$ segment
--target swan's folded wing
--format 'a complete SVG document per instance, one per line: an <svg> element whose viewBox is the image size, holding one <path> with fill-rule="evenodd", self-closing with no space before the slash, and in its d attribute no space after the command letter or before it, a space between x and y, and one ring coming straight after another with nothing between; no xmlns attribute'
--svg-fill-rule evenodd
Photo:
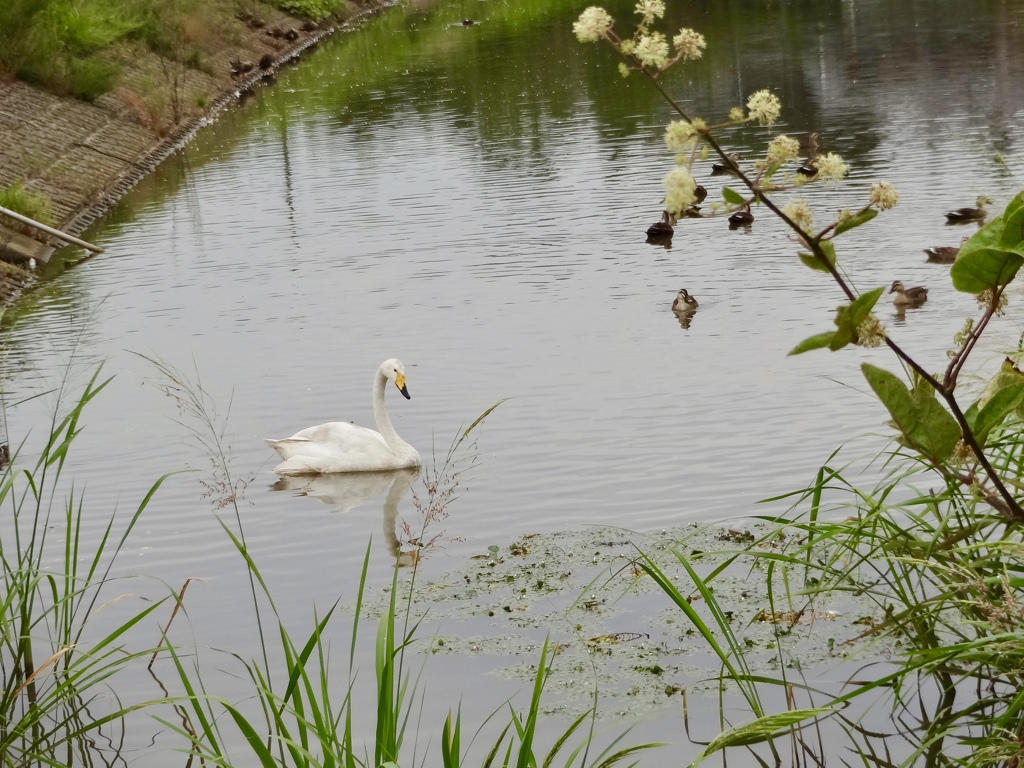
<svg viewBox="0 0 1024 768"><path fill-rule="evenodd" d="M371 450L379 445L390 451L389 447L379 432L347 422L331 422L303 429L288 439L291 440L302 438L313 443L325 446L331 446L336 450L347 451L371 448Z"/></svg>
<svg viewBox="0 0 1024 768"><path fill-rule="evenodd" d="M265 441L286 460L275 468L275 472L284 475L296 475L377 470L399 466L393 452L378 432L344 422L333 422L304 429L289 438Z"/></svg>

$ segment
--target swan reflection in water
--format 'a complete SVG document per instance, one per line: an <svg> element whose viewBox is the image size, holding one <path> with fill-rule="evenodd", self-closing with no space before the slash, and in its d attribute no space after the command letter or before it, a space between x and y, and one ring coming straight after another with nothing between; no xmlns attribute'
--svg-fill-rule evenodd
<svg viewBox="0 0 1024 768"><path fill-rule="evenodd" d="M396 534L396 527L399 503L410 491L420 472L418 467L388 471L296 476L282 476L270 487L274 490L291 491L296 495L311 498L331 507L333 512L343 513L375 501L386 492L383 504L383 524L384 540L390 554L397 559L401 566L413 565L419 557L419 550L403 551L402 543Z"/></svg>

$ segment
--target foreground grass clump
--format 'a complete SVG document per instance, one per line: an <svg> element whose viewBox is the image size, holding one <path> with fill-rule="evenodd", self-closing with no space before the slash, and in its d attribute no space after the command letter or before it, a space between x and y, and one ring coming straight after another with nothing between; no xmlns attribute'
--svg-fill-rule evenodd
<svg viewBox="0 0 1024 768"><path fill-rule="evenodd" d="M95 626L101 605L111 599L109 571L162 479L157 483L119 531L111 517L98 541L87 542L82 530L83 501L72 491L62 503L54 497L85 406L106 384L96 374L68 412L51 423L48 439L37 461L21 467L17 451L0 475L0 507L5 511L0 528L0 749L5 765L65 765L70 754L94 755L98 734L116 728L130 709L107 695L117 673L154 652L150 647L132 650L129 641L133 629L163 603L158 601L122 620Z"/></svg>
<svg viewBox="0 0 1024 768"><path fill-rule="evenodd" d="M46 194L33 192L25 188L24 184L20 179L5 187L0 189L0 206L21 214L47 225L54 225L50 199Z"/></svg>
<svg viewBox="0 0 1024 768"><path fill-rule="evenodd" d="M293 15L311 18L318 21L340 13L344 8L344 0L276 0L275 5L282 10Z"/></svg>
<svg viewBox="0 0 1024 768"><path fill-rule="evenodd" d="M90 101L112 89L120 69L114 62L99 53L138 27L140 21L125 5L102 0L75 2L71 0L10 0L0 6L0 66L15 75L58 92L68 93Z"/></svg>
<svg viewBox="0 0 1024 768"><path fill-rule="evenodd" d="M295 638L280 617L272 593L245 542L236 494L218 509L233 508L237 531L222 521L220 525L250 578L253 617L260 637L260 659L242 663L253 692L238 704L216 695L214 678L200 673L198 657L188 669L179 650L167 644L165 616L160 615L161 635L154 613L170 601L156 601L124 620L100 621L101 608L119 600L109 593L112 566L151 499L167 476L160 479L119 529L114 518L90 538L82 530L83 506L72 490L62 503L55 497L87 404L107 386L97 372L65 415L54 417L45 445L32 466L22 465L18 450L0 474L0 506L11 515L0 524L0 748L5 765L111 764L122 758L113 751L124 739L124 717L145 710L182 739L179 746L208 765L279 765L394 766L417 763L404 745L417 698L422 709L428 698L410 677L418 625L396 599L400 559L396 561L389 607L378 623L374 650L375 698L356 700L357 640L371 546L367 547L359 584L346 683L332 673L329 626L337 604L314 614L310 626ZM489 748L483 763L527 768L551 762L570 747L564 766L610 768L655 745L619 746L625 732L599 747L587 725L589 712L572 722L545 753L535 743L541 696L555 655L544 645L527 707L521 712L509 706L504 726ZM161 647L176 667L184 694L125 706L116 675L130 665L153 664ZM441 765L466 766L469 747L462 742L462 714L450 713L435 725ZM178 378L165 389L187 413L213 428L206 396ZM215 461L218 487L238 490L216 432L201 438ZM374 714L374 727L365 733L354 730L353 721ZM139 645L129 638L144 627L157 642ZM187 581L170 615L172 622L184 598ZM506 709L500 702L485 724Z"/></svg>
<svg viewBox="0 0 1024 768"><path fill-rule="evenodd" d="M1012 765L1022 757L1024 657L1024 534L952 480L935 488L935 471L903 448L888 457L892 470L875 488L856 488L830 460L807 487L787 496L795 501L790 515L760 518L770 527L747 546L733 550L712 572L698 573L695 557L681 546L672 550L690 578L673 578L645 552L638 565L655 580L719 658L721 681L749 713L745 723L731 724L723 706L722 731L707 742L695 765L718 751L743 749L753 760L770 762L793 748L822 765L842 749L861 756L886 754L885 766L967 766ZM859 627L860 641L879 640L877 659L846 666L840 674L805 673L799 658L786 654L783 640L802 617L821 615L818 606L845 594L875 607L843 618ZM751 670L756 649L743 643L731 618L731 608L716 595L718 580L741 567L763 574L770 591L762 616L772 617L781 664L777 675ZM1014 419L993 439L996 464L1015 485L1024 480L1024 422ZM770 705L784 693L785 706ZM844 650L836 643L837 660Z"/></svg>

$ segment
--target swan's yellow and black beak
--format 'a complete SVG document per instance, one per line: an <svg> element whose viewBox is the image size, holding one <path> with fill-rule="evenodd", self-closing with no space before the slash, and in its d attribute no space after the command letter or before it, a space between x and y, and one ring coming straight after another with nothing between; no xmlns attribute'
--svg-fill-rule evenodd
<svg viewBox="0 0 1024 768"><path fill-rule="evenodd" d="M407 399L412 399L407 389L405 376L401 373L397 373L395 379L395 384L403 396Z"/></svg>

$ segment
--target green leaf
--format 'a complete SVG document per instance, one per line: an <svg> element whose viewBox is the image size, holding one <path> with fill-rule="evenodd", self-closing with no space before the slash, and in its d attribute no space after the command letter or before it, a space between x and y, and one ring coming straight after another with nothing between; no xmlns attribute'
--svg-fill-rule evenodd
<svg viewBox="0 0 1024 768"><path fill-rule="evenodd" d="M266 768L275 768L275 764L274 757L263 743L262 738L253 727L238 710L225 703L224 706L242 732L251 749L259 759L259 764Z"/></svg>
<svg viewBox="0 0 1024 768"><path fill-rule="evenodd" d="M728 203L736 205L743 205L746 201L740 194L728 187L723 187L722 192L724 198Z"/></svg>
<svg viewBox="0 0 1024 768"><path fill-rule="evenodd" d="M825 257L833 267L836 263L836 255L834 245L828 241L818 243Z"/></svg>
<svg viewBox="0 0 1024 768"><path fill-rule="evenodd" d="M884 287L879 287L860 296L851 303L850 310L854 326L858 326L867 318L874 306L882 295L884 291Z"/></svg>
<svg viewBox="0 0 1024 768"><path fill-rule="evenodd" d="M980 408L974 426L974 430L977 441L983 447L991 431L1001 423L1012 412L1024 403L1024 381L1020 381L1018 376L1018 381L1000 389Z"/></svg>
<svg viewBox="0 0 1024 768"><path fill-rule="evenodd" d="M789 356L800 354L812 350L830 346L831 340L835 332L826 332L807 338L801 342L788 353Z"/></svg>
<svg viewBox="0 0 1024 768"><path fill-rule="evenodd" d="M962 435L959 425L954 417L939 403L932 390L932 397L926 400L921 409L922 431L912 436L914 443L937 463L943 463L948 461Z"/></svg>
<svg viewBox="0 0 1024 768"><path fill-rule="evenodd" d="M828 267L818 258L811 254L801 252L797 252L800 259L805 265L814 270L828 273L829 271Z"/></svg>
<svg viewBox="0 0 1024 768"><path fill-rule="evenodd" d="M950 271L952 281L955 288L960 291L976 295L988 289L1005 285L1011 281L1024 263L1024 257L1014 251L989 247L971 248L966 254L963 247ZM964 247L970 244L970 240Z"/></svg>
<svg viewBox="0 0 1024 768"><path fill-rule="evenodd" d="M755 744L768 740L779 733L807 720L819 718L833 713L835 709L830 706L820 708L793 709L761 717L753 721L728 730L720 734L707 745L703 752L705 756L729 747Z"/></svg>
<svg viewBox="0 0 1024 768"><path fill-rule="evenodd" d="M772 164L767 167L762 175L765 179L769 179L781 168L784 163L780 161Z"/></svg>
<svg viewBox="0 0 1024 768"><path fill-rule="evenodd" d="M820 258L815 257L815 255L803 252L798 252L799 259L807 266L816 271L830 272L829 268L824 264ZM836 256L834 248L831 242L825 241L819 244L825 259L830 266L834 267L836 263Z"/></svg>
<svg viewBox="0 0 1024 768"><path fill-rule="evenodd" d="M850 304L837 307L835 321L837 330L829 343L829 347L833 352L857 340L857 329L867 316L883 292L884 288L879 288L859 296Z"/></svg>
<svg viewBox="0 0 1024 768"><path fill-rule="evenodd" d="M981 407L978 401L974 401L964 412L964 416L965 420L972 431L975 431L976 420Z"/></svg>
<svg viewBox="0 0 1024 768"><path fill-rule="evenodd" d="M808 338L801 342L787 354L794 355L815 349L827 347L832 351L836 351L855 341L858 327L868 316L885 289L880 287L858 297L850 304L837 307L834 321L837 330L833 332L825 332ZM822 243L826 256L834 258L834 251L830 243ZM801 253L799 257L807 263L809 259L820 265L820 260L808 254Z"/></svg>
<svg viewBox="0 0 1024 768"><path fill-rule="evenodd" d="M869 384L890 414L897 427L905 434L917 428L917 408L907 388L899 378L890 372L864 362L862 366L862 371Z"/></svg>
<svg viewBox="0 0 1024 768"><path fill-rule="evenodd" d="M961 437L961 430L955 418L938 402L935 389L921 376L915 373L913 379L912 397L918 406L923 432L912 436L913 441L936 461L947 461Z"/></svg>
<svg viewBox="0 0 1024 768"><path fill-rule="evenodd" d="M1024 190L1008 204L1003 214L1004 226L999 238L1000 244L1012 250L1019 250L1024 244Z"/></svg>
<svg viewBox="0 0 1024 768"><path fill-rule="evenodd" d="M941 463L948 459L961 436L959 426L954 418L935 398L934 391L921 379L912 393L897 376L886 370L864 363L862 370L870 386L889 412L893 422L902 435L906 444L934 462Z"/></svg>
<svg viewBox="0 0 1024 768"><path fill-rule="evenodd" d="M835 236L857 227L871 220L878 215L878 211L872 208L868 208L860 213L842 220L834 227Z"/></svg>
<svg viewBox="0 0 1024 768"><path fill-rule="evenodd" d="M1000 369L987 383L979 399L979 408L984 406L991 399L1001 390L1006 387L1019 383L1024 382L1024 374L1017 370L1011 359L1007 358L1002 364Z"/></svg>
<svg viewBox="0 0 1024 768"><path fill-rule="evenodd" d="M983 226L962 245L958 255L964 255L976 249L985 248L998 248L1002 247L1001 238L1004 228L1003 215L999 215Z"/></svg>
<svg viewBox="0 0 1024 768"><path fill-rule="evenodd" d="M849 305L842 305L836 308L836 316L834 320L837 329L834 333L828 345L831 351L837 351L841 349L854 341L856 337L856 327L853 323Z"/></svg>

